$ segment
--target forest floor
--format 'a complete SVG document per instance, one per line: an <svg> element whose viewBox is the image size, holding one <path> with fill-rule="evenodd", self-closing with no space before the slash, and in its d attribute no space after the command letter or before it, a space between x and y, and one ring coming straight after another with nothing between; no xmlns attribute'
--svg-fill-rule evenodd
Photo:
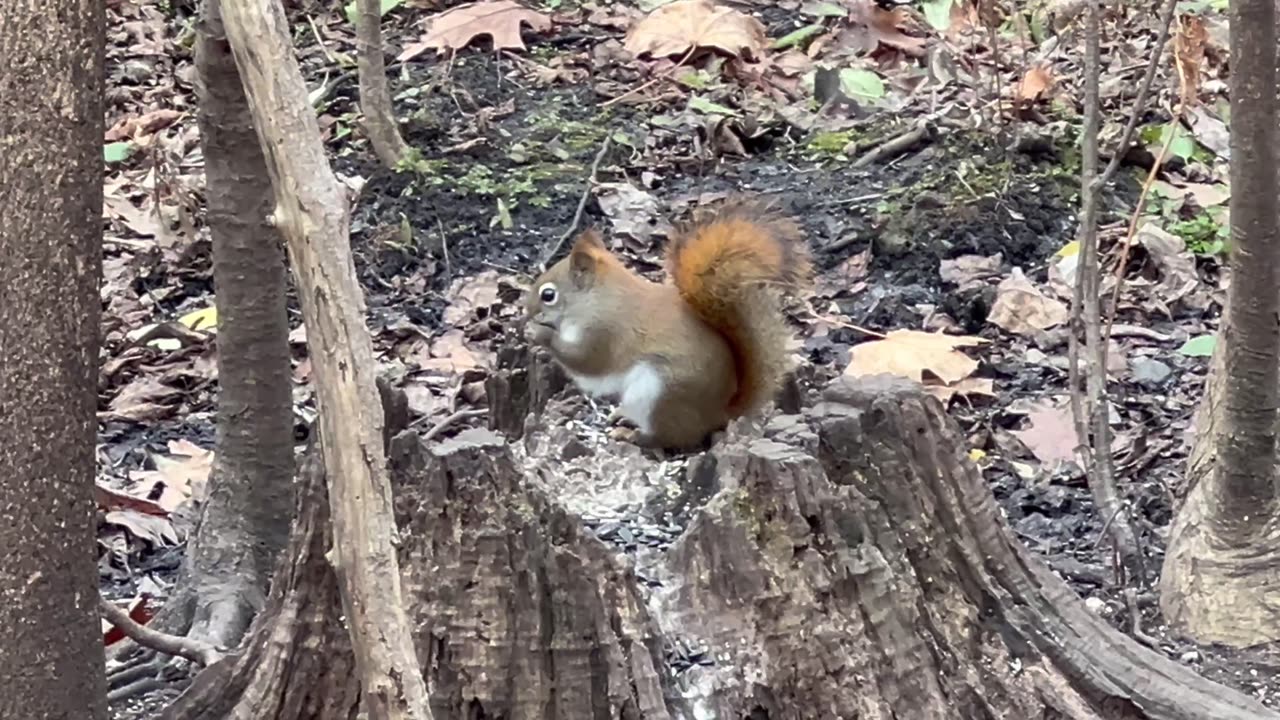
<svg viewBox="0 0 1280 720"><path fill-rule="evenodd" d="M804 224L820 272L808 310L794 316L803 347L802 385L810 392L850 368L875 370L854 349L871 342L952 383L940 389L1016 534L1121 631L1132 630L1112 558L1082 473L1071 460L1074 438L1067 400L1065 321L1079 199L1082 40L1079 18L1009 17L991 34L957 4L944 31L906 9L887 11L862 0L725 4L758 18L770 39L791 48L757 49L767 60L749 63L736 52L637 61L624 50L624 35L660 3L580 5L556 0L530 7L552 22L521 30L527 48L495 51L484 36L450 56L419 51L426 21L443 8L391 2L384 22L389 53L411 55L388 69L397 115L417 157L395 172L379 167L358 122L352 26L340 6L312 2L290 8L301 66L314 95L334 169L355 190L352 239L382 369L404 388L418 421L428 424L459 407L483 404L483 379L496 362L493 351L518 317L519 288L568 231L598 226L632 265L657 278L664 231L693 207L740 191L769 196ZM213 297L192 62L193 7L118 0L110 4L103 363L100 419L102 588L109 597L158 606L172 583L212 447L216 368L208 326ZM1103 265L1113 278L1143 179L1168 131L1175 134L1126 262L1110 358L1116 462L1144 552L1158 572L1223 298L1220 283L1225 217L1225 17L1209 2L1180 22L1199 31L1198 106L1181 126L1169 122L1179 80L1167 48L1132 152L1104 198ZM1163 653L1214 679L1280 707L1280 654L1200 646L1169 633L1150 590L1142 592L1142 629ZM1156 12L1108 18L1102 83L1104 148L1131 114L1136 86L1157 38ZM626 510L592 521L601 537L632 553L679 530ZM314 414L301 319L294 301L295 395L300 438ZM984 339L962 353L879 337L862 331L941 330ZM584 404L578 428L597 454L623 453L600 433L600 417ZM860 163L924 122L928 130L900 151ZM131 511L125 495L150 497L168 517ZM483 33L520 20L498 13L472 22ZM137 705L120 706L116 717L146 717ZM949 2L928 2L934 25Z"/></svg>

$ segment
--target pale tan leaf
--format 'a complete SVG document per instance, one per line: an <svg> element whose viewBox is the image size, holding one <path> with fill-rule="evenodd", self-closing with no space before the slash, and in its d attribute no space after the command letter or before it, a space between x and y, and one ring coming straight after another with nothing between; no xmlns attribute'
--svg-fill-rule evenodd
<svg viewBox="0 0 1280 720"><path fill-rule="evenodd" d="M494 49L522 50L526 49L521 33L521 24L527 24L535 31L549 30L552 24L549 16L522 6L512 0L496 0L491 2L482 2L460 5L443 12L431 19L428 31L419 42L407 45L397 59L402 62L419 54L424 50L434 48L442 55L449 51L463 48L482 36L490 36Z"/></svg>
<svg viewBox="0 0 1280 720"><path fill-rule="evenodd" d="M1069 406L1065 404L1060 406L1040 405L1030 410L1027 416L1029 423L1028 429L1012 431L1041 462L1053 464L1074 460L1077 437Z"/></svg>
<svg viewBox="0 0 1280 720"><path fill-rule="evenodd" d="M677 0L655 10L631 29L625 39L625 49L638 57L650 56L655 58L684 55L694 48L715 49L731 55L757 59L761 57L767 42L765 27L760 21L735 9L716 5L709 0Z"/></svg>
<svg viewBox="0 0 1280 720"><path fill-rule="evenodd" d="M1063 324L1069 317L1069 310L1063 303L1045 295L1026 278L1019 269L1015 268L1011 275L998 285L996 299L989 313L988 321L1010 332L1027 336L1037 330L1044 330Z"/></svg>
<svg viewBox="0 0 1280 720"><path fill-rule="evenodd" d="M927 379L926 372L950 385L967 377L977 369L978 363L955 348L984 344L989 341L979 337L946 335L910 330L899 330L888 333L884 339L855 345L850 351L851 361L843 374L857 376L887 373L922 382Z"/></svg>

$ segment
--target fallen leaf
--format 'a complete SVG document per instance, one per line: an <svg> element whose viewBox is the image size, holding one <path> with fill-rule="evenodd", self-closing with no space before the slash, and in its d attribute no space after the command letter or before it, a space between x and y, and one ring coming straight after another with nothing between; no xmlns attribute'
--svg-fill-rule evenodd
<svg viewBox="0 0 1280 720"><path fill-rule="evenodd" d="M449 375L457 375L480 366L481 362L477 356L468 346L461 330L454 329L443 334L432 343L426 357L420 358L418 364L423 370L436 371Z"/></svg>
<svg viewBox="0 0 1280 720"><path fill-rule="evenodd" d="M888 373L923 382L928 373L948 384L955 383L971 375L978 368L978 363L955 348L986 344L987 340L979 337L946 335L910 330L891 331L883 339L859 344L850 349L851 361L843 374L854 376Z"/></svg>
<svg viewBox="0 0 1280 720"><path fill-rule="evenodd" d="M1148 223L1140 228L1135 238L1147 251L1162 275L1157 287L1160 299L1167 303L1171 303L1182 298L1193 291L1199 283L1195 257L1186 247L1186 243L1181 237L1165 231L1154 224Z"/></svg>
<svg viewBox="0 0 1280 720"><path fill-rule="evenodd" d="M1229 161L1231 156L1230 149L1230 133L1226 124L1220 119L1210 114L1209 110L1203 106L1194 106L1184 111L1184 116L1187 122L1191 127L1196 141L1213 152L1219 157Z"/></svg>
<svg viewBox="0 0 1280 720"><path fill-rule="evenodd" d="M169 109L160 109L138 116L123 118L105 133L105 141L109 143L128 140L138 136L151 134L170 125L183 116L180 111Z"/></svg>
<svg viewBox="0 0 1280 720"><path fill-rule="evenodd" d="M987 378L977 378L969 377L952 384L924 383L924 391L946 404L956 395L994 397L994 380Z"/></svg>
<svg viewBox="0 0 1280 720"><path fill-rule="evenodd" d="M1027 279L1019 268L1014 268L1009 277L998 285L996 299L988 315L988 321L1007 331L1021 335L1027 335L1063 324L1069 317L1069 310L1063 303L1045 295Z"/></svg>
<svg viewBox="0 0 1280 720"><path fill-rule="evenodd" d="M446 295L452 299L443 312L443 319L446 324L456 327L465 325L482 310L486 311L493 306L499 303L498 284L500 279L496 271L487 270L473 276L457 280L451 287Z"/></svg>
<svg viewBox="0 0 1280 720"><path fill-rule="evenodd" d="M123 509L131 509L148 514L159 515L166 515L168 511L157 502L112 488L99 481L95 484L95 500L99 508L104 510Z"/></svg>
<svg viewBox="0 0 1280 720"><path fill-rule="evenodd" d="M211 471L214 453L184 439L170 441L168 448L171 456L152 455L151 459L157 470L137 471L130 473L130 478L139 483L146 497L154 500L160 507L169 512L174 511L193 496L201 493Z"/></svg>
<svg viewBox="0 0 1280 720"><path fill-rule="evenodd" d="M939 267L939 275L943 281L957 285L962 290L978 285L985 284L987 280L999 274L1003 261L1002 253L991 256L965 255L950 259L942 260Z"/></svg>
<svg viewBox="0 0 1280 720"><path fill-rule="evenodd" d="M210 304L210 306L193 311L179 318L178 322L191 330L206 331L211 332L216 331L217 325L217 317L216 306Z"/></svg>
<svg viewBox="0 0 1280 720"><path fill-rule="evenodd" d="M1033 103L1041 99L1043 95L1052 85L1054 80L1049 69L1043 66L1037 66L1028 70L1019 83L1017 90L1017 99L1027 103Z"/></svg>
<svg viewBox="0 0 1280 720"><path fill-rule="evenodd" d="M148 542L157 547L168 547L176 545L180 542L180 537L168 518L151 514L148 514L129 509L106 512L103 518L104 523L125 528L136 538Z"/></svg>
<svg viewBox="0 0 1280 720"><path fill-rule="evenodd" d="M858 0L849 16L855 27L860 26L865 29L872 43L868 51L874 51L879 43L896 49L913 57L924 57L926 53L926 39L906 34L903 30L910 18L904 8L883 9L873 0Z"/></svg>
<svg viewBox="0 0 1280 720"><path fill-rule="evenodd" d="M1056 464L1060 462L1069 462L1075 460L1076 433L1069 406L1065 404L1057 406L1044 404L1033 407L1026 415L1030 425L1024 430L1015 430L1011 433L1022 441L1037 459L1046 464Z"/></svg>
<svg viewBox="0 0 1280 720"><path fill-rule="evenodd" d="M1212 334L1205 334L1188 339L1177 351L1180 354L1191 357L1209 357L1213 354L1216 344L1216 335Z"/></svg>
<svg viewBox="0 0 1280 720"><path fill-rule="evenodd" d="M407 44L396 60L402 62L417 56L427 49L435 48L440 55L465 47L479 37L487 35L492 38L493 49L526 50L521 34L521 24L527 24L535 31L549 30L552 24L549 16L524 7L511 0L496 0L492 2L471 3L457 6L431 18L427 33L418 42Z"/></svg>
<svg viewBox="0 0 1280 720"><path fill-rule="evenodd" d="M625 49L637 57L649 56L655 58L685 55L694 49L715 49L735 57L742 56L749 60L758 59L762 56L767 43L765 27L760 21L735 9L716 5L709 0L678 0L655 10L633 27L628 33L624 42Z"/></svg>
<svg viewBox="0 0 1280 720"><path fill-rule="evenodd" d="M130 619L141 625L145 625L151 618L153 614L147 602L147 596L140 594L128 602L126 612ZM109 646L125 638L126 634L103 618L101 624L104 645Z"/></svg>

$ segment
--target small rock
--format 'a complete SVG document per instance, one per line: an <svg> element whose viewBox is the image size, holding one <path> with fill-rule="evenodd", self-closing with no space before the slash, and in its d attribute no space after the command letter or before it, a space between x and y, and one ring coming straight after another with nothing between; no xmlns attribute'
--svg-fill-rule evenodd
<svg viewBox="0 0 1280 720"><path fill-rule="evenodd" d="M1089 597L1084 600L1086 608L1095 613L1101 615L1105 614L1106 604L1102 599L1095 597Z"/></svg>
<svg viewBox="0 0 1280 720"><path fill-rule="evenodd" d="M1199 662L1201 658L1200 654L1196 651L1193 650L1182 653L1179 658L1180 661L1187 664Z"/></svg>
<svg viewBox="0 0 1280 720"><path fill-rule="evenodd" d="M1154 387L1164 384L1172 374L1172 369L1166 364L1158 360L1147 358L1134 359L1131 369L1133 379L1141 384Z"/></svg>

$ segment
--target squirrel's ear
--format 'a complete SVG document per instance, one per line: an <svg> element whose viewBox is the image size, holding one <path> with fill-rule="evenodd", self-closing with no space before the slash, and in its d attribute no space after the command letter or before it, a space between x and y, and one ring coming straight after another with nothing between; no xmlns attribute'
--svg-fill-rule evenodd
<svg viewBox="0 0 1280 720"><path fill-rule="evenodd" d="M592 229L584 232L577 238L570 254L570 262L571 276L576 287L580 289L586 289L593 283L599 261L600 254L607 251L597 230Z"/></svg>

